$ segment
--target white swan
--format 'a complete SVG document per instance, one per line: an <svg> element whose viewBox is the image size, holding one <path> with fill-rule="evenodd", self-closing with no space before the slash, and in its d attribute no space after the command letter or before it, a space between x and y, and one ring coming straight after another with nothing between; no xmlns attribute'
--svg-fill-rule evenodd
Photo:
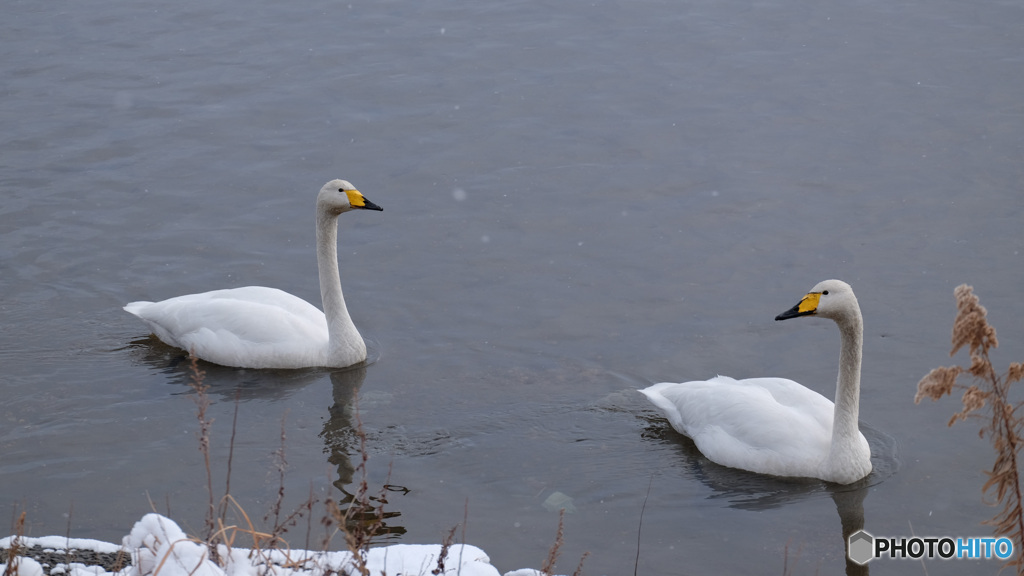
<svg viewBox="0 0 1024 576"><path fill-rule="evenodd" d="M317 259L324 312L302 299L277 289L259 286L253 286L187 295L156 302L141 301L129 303L124 309L142 319L159 339L170 345L185 349L201 359L221 365L250 368L345 367L366 359L366 347L347 310L340 281L337 257L337 216L353 209L381 210L345 180L332 180L323 186L317 197L316 210Z"/></svg>
<svg viewBox="0 0 1024 576"><path fill-rule="evenodd" d="M853 483L871 472L869 444L858 428L859 398L863 329L861 311L851 287L840 280L827 280L818 284L793 308L777 316L777 320L813 315L831 319L838 325L841 337L840 363L835 404L819 394L791 380L780 378L757 378L741 380L720 376L707 381L656 384L641 390L664 414L677 431L690 437L705 456L718 464L776 476L811 477L841 484Z"/></svg>

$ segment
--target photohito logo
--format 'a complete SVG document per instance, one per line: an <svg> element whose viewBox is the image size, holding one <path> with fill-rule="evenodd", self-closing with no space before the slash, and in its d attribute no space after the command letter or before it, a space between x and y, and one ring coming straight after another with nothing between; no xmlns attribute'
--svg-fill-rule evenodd
<svg viewBox="0 0 1024 576"><path fill-rule="evenodd" d="M864 530L859 530L848 537L848 554L851 561L864 566L871 560L885 556L892 558L991 559L1006 560L1014 554L1013 542L1009 538L975 537L968 538L936 537L887 538L874 536Z"/></svg>

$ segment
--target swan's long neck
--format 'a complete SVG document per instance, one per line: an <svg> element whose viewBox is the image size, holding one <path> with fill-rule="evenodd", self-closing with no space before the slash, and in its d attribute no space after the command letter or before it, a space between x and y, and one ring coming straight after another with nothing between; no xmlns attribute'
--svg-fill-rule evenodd
<svg viewBox="0 0 1024 576"><path fill-rule="evenodd" d="M328 326L329 341L327 361L329 365L341 365L353 363L365 359L365 345L348 312L342 290L339 273L337 253L337 216L318 208L316 225L317 235L317 256L322 303Z"/></svg>
<svg viewBox="0 0 1024 576"><path fill-rule="evenodd" d="M858 307L854 306L850 314L837 321L841 336L841 347L839 371L834 411L833 432L830 456L830 460L840 459L852 452L859 441L859 429L858 425L861 367L863 336L863 321Z"/></svg>

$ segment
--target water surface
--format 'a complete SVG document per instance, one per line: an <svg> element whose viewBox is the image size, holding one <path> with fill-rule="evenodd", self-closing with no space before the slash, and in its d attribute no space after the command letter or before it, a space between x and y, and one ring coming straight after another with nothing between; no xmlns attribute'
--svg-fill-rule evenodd
<svg viewBox="0 0 1024 576"><path fill-rule="evenodd" d="M186 364L120 308L130 301L250 284L276 286L319 304L312 230L313 197L324 181L341 176L385 209L341 218L340 262L347 301L375 359L357 371L246 371L203 366L212 396L214 479L222 487L237 401L231 492L257 518L275 501L279 483L275 453L285 433L287 505L326 492L354 466L351 398L358 396L373 486L390 483L397 542L435 542L466 517L465 539L486 550L500 570L542 564L558 524L552 501L569 502L561 569L569 573L585 550L587 574L624 574L633 568L640 529L640 573L781 573L786 561L800 574L843 572L842 520L862 509L865 528L876 535L986 535L980 485L993 457L972 423L944 426L957 403L912 405L916 382L932 367L946 363L955 285L973 283L1000 333L999 365L1022 358L1019 288L1022 284L1024 15L1016 3L907 2L822 5L780 0L768 2L442 2L332 3L13 3L0 26L3 98L0 104L0 362L5 399L0 410L0 483L7 507L27 509L31 535L60 534L117 541L149 507L168 511L192 534L202 529L205 478ZM862 304L866 327L862 421L874 435L879 474L852 492L758 477L711 465L633 390L657 381L779 375L832 395L839 336L827 320L772 321L816 283L833 276L852 283ZM961 574L960 563L930 562L928 574ZM906 573L903 562L874 562L874 574Z"/></svg>

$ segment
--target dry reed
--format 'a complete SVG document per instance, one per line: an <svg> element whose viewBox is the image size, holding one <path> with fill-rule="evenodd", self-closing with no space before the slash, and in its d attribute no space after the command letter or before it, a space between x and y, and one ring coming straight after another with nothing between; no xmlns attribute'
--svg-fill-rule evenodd
<svg viewBox="0 0 1024 576"><path fill-rule="evenodd" d="M554 543L550 549L548 556L542 565L541 571L545 574L551 574L557 562L561 547L564 543L564 520L565 508L559 510L559 520Z"/></svg>
<svg viewBox="0 0 1024 576"><path fill-rule="evenodd" d="M561 548L564 544L564 522L565 508L559 510L559 517L555 540L550 549L547 557L543 563L540 572L546 575L552 574L556 566L557 560L561 553ZM590 553L588 551L583 553L579 562L572 576L582 576L584 562Z"/></svg>
<svg viewBox="0 0 1024 576"><path fill-rule="evenodd" d="M213 492L213 473L211 461L211 428L214 420L206 415L211 403L208 392L209 387L205 382L205 372L199 366L197 357L191 355L189 369L189 385L194 393L193 400L196 406L196 415L199 426L197 433L199 449L203 456L206 477L207 503L204 524L205 536L191 540L204 543L208 550L210 559L223 567L223 560L218 553L218 545L223 545L229 550L242 543L237 541L240 535L251 540L251 554L263 557L267 550L290 550L283 536L290 527L294 527L303 516L311 514L316 502L311 490L310 498L298 506L290 513L282 516L282 507L284 496L284 473L287 467L285 455L286 435L284 417L281 426L280 439L281 445L273 454L280 481L277 497L262 522L266 525L272 517L273 521L270 529L258 529L246 511L230 494L232 465L237 427L239 396L235 396L235 408L230 438L225 484L225 494L218 499ZM240 522L229 523L228 518L230 511Z"/></svg>
<svg viewBox="0 0 1024 576"><path fill-rule="evenodd" d="M11 540L7 553L6 563L3 576L16 576L19 572L20 556L18 555L22 552L21 540L24 535L25 528L26 512L22 510L14 522L14 536Z"/></svg>
<svg viewBox="0 0 1024 576"><path fill-rule="evenodd" d="M991 506L1001 506L1001 510L985 524L993 525L996 535L1010 537L1018 553L1006 564L1016 568L1019 574L1024 574L1024 510L1022 506L1022 491L1018 460L1024 436L1024 416L1016 414L1023 402L1012 402L1009 397L1010 386L1024 377L1024 366L1017 362L1011 363L1006 373L1001 375L994 368L989 357L990 350L999 346L996 331L987 321L987 311L980 303L971 286L964 284L955 289L957 312L952 331L951 357L964 347L968 348L971 364L966 368L961 366L939 367L932 370L918 383L915 403L926 397L936 400L956 390L963 390L962 409L954 414L948 422L948 426L968 418L979 418L985 421L978 433L980 437L988 436L995 450L996 458L991 470L984 471L988 478L981 489L984 495L994 496ZM958 382L960 375L969 375L973 383L966 385Z"/></svg>
<svg viewBox="0 0 1024 576"><path fill-rule="evenodd" d="M205 382L205 372L199 368L198 359L195 355L190 354L189 375L188 383L195 393L193 397L197 410L197 420L199 424L198 438L200 451L203 456L206 474L206 483L208 499L207 508L204 523L205 539L209 544L211 556L216 557L216 545L212 538L215 530L217 514L214 499L210 453L210 431L214 420L207 417L207 411L211 403L208 393L208 386Z"/></svg>

